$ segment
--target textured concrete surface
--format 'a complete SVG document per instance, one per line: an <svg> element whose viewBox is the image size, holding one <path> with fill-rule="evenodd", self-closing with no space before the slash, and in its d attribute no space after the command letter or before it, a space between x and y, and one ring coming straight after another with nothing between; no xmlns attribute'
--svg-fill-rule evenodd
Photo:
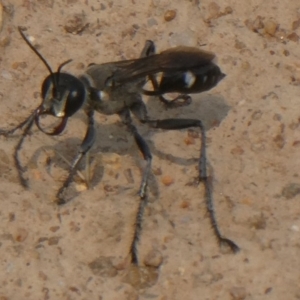
<svg viewBox="0 0 300 300"><path fill-rule="evenodd" d="M74 59L64 70L73 74L81 74L90 62L98 63L138 57L146 39L155 40L158 52L177 45L200 47L216 53L219 65L227 76L216 88L206 93L194 95L191 106L174 110L165 110L158 100L145 98L151 115L159 118L168 117L201 118L207 126L209 170L214 180L214 202L220 228L225 236L235 241L241 248L240 253L234 255L220 249L211 229L203 197L203 186L188 185L197 174L196 168L201 139L185 130L168 132L158 131L139 125L139 130L150 144L153 155L153 172L149 192L149 203L144 216L143 231L139 245L140 269L130 266L128 256L139 199L137 195L143 163L134 141L116 116L97 115L97 141L91 152L92 189L87 190L78 176L71 189L78 191L76 197L63 207L55 204L55 193L67 175L68 165L61 157L71 161L84 134L85 126L82 112L73 117L63 135L52 138L35 129L22 148L21 155L31 187L25 191L19 182L13 159L13 151L18 137L0 138L0 267L0 300L29 299L155 299L162 300L201 299L214 300L300 299L299 243L300 233L300 189L299 168L300 123L299 119L300 83L300 5L298 1L258 0L248 1L226 0L219 3L209 1L151 0L140 1L130 0L115 1L77 0L54 1L2 0L0 43L0 128L9 128L25 119L39 104L41 83L48 74L46 68L20 37L16 26L24 26L32 39L54 70L66 59Z"/></svg>

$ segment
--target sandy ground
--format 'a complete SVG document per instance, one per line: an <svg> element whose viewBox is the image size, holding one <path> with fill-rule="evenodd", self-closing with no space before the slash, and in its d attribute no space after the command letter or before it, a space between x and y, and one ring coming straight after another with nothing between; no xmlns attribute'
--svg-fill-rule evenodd
<svg viewBox="0 0 300 300"><path fill-rule="evenodd" d="M154 40L159 51L178 45L196 46L217 53L219 66L228 76L211 92L193 96L191 106L166 111L156 99L146 99L150 115L159 118L170 117L201 118L207 127L209 168L214 180L214 199L219 225L223 234L237 243L242 250L237 254L228 253L219 247L211 229L203 197L203 185L196 187L189 184L197 174L196 168L201 139L191 137L186 130L169 132L157 131L139 125L140 131L150 144L153 155L153 171L149 191L149 203L144 216L143 231L139 245L140 268L134 268L128 263L129 251L139 199L137 195L143 163L134 141L116 116L97 115L97 141L91 152L93 177L91 189L85 191L85 185L77 178L72 187L78 191L76 198L60 208L55 203L55 193L67 174L68 166L61 157L71 161L84 133L85 127L82 112L74 116L62 136L51 138L34 128L33 134L26 140L21 157L31 184L27 191L19 183L12 155L17 139L1 137L0 158L0 221L0 299L102 299L155 299L159 300L204 299L246 300L259 299L300 299L300 202L299 155L300 135L299 103L300 99L300 50L298 41L300 34L300 1L258 0L245 1L227 0L221 2L169 0L122 1L70 0L2 0L0 44L0 128L8 128L25 119L40 103L40 85L48 74L46 68L20 37L16 26L23 25L53 69L69 58L74 59L64 70L74 74L82 74L89 63L98 63L138 57L146 39Z"/></svg>

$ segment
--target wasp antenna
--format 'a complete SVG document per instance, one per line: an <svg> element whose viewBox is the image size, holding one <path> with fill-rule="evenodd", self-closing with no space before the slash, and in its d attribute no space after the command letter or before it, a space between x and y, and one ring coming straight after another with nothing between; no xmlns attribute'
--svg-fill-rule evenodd
<svg viewBox="0 0 300 300"><path fill-rule="evenodd" d="M28 38L27 38L23 32L22 28L21 27L20 25L18 28L18 30L21 35L23 39L26 43L33 51L42 61L49 71L52 76L53 74L53 72L50 66L44 58L39 52L31 43Z"/></svg>
<svg viewBox="0 0 300 300"><path fill-rule="evenodd" d="M46 67L51 75L54 88L54 94L58 93L57 92L58 82L55 77L53 72L50 66L43 56L40 53L32 44L29 40L25 35L23 31L21 26L18 26L18 30L23 39L26 43L38 57L39 57Z"/></svg>
<svg viewBox="0 0 300 300"><path fill-rule="evenodd" d="M58 68L57 73L60 73L61 70L64 66L72 61L72 59L70 59L60 64Z"/></svg>
<svg viewBox="0 0 300 300"><path fill-rule="evenodd" d="M72 61L72 59L70 59L60 64L57 70L57 79L56 77L57 81L58 82L59 82L59 78L61 70L64 66Z"/></svg>

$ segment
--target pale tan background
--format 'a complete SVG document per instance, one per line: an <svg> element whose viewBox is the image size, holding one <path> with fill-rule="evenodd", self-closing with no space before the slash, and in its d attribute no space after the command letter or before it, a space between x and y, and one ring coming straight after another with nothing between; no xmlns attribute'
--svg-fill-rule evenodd
<svg viewBox="0 0 300 300"><path fill-rule="evenodd" d="M81 114L74 116L62 137L51 138L34 129L33 135L26 141L22 154L22 162L27 165L31 188L26 191L19 184L12 156L16 138L6 139L1 136L0 155L0 198L0 299L100 299L215 300L300 299L300 198L299 194L300 134L299 108L300 94L300 50L298 39L300 32L300 1L258 0L247 1L227 0L218 2L190 0L124 0L120 1L72 0L57 1L3 0L2 29L0 36L0 128L7 128L23 120L40 102L39 92L42 80L48 75L44 66L22 40L17 30L18 25L26 26L35 43L54 69L62 62L70 58L74 60L64 70L79 75L90 62L98 63L137 57L146 39L155 40L158 51L181 44L200 47L215 52L219 59L219 65L227 76L213 91L193 96L192 106L167 112L157 101L148 100L150 115L158 117L185 117L202 118L208 128L210 172L214 175L214 196L217 215L222 232L242 247L238 255L223 253L217 244L206 213L202 187L186 186L195 176L200 140L188 138L187 131L175 132L155 132L143 126L138 127L149 142L154 155L153 169L157 175L151 180L149 205L145 217L139 252L142 267L152 253L162 259L157 278L150 272L150 279L147 285L139 284L139 274L126 264L133 230L134 218L139 200L136 194L140 181L140 157L135 143L116 117L97 116L97 142L92 152L96 169L93 189L82 192L72 201L59 209L54 203L56 191L67 173L67 166L56 153L60 153L71 160L84 133L84 122ZM127 168L132 171L133 183L125 176ZM170 176L174 183L165 187L166 176ZM85 189L78 180L74 188ZM174 20L170 11L176 10Z"/></svg>

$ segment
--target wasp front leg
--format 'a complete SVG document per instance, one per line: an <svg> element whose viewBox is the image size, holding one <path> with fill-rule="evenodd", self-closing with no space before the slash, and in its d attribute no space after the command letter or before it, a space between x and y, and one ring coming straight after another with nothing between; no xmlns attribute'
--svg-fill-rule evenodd
<svg viewBox="0 0 300 300"><path fill-rule="evenodd" d="M13 155L16 168L17 168L19 179L23 187L28 188L28 181L25 177L24 175L25 169L22 165L20 160L19 153L21 149L25 139L30 133L30 132L35 120L35 112L34 112L24 121L13 128L9 130L0 130L0 135L7 137L14 134L15 131L24 129L23 130L22 134L14 150L14 155Z"/></svg>
<svg viewBox="0 0 300 300"><path fill-rule="evenodd" d="M64 196L64 192L68 187L72 181L75 174L77 170L79 164L82 159L82 158L86 156L93 145L95 141L96 135L95 127L94 122L94 110L90 109L85 113L87 113L88 119L88 127L83 142L82 142L79 150L70 167L68 176L61 187L58 191L56 195L57 199L57 204L61 205L66 203L70 200L66 200Z"/></svg>

